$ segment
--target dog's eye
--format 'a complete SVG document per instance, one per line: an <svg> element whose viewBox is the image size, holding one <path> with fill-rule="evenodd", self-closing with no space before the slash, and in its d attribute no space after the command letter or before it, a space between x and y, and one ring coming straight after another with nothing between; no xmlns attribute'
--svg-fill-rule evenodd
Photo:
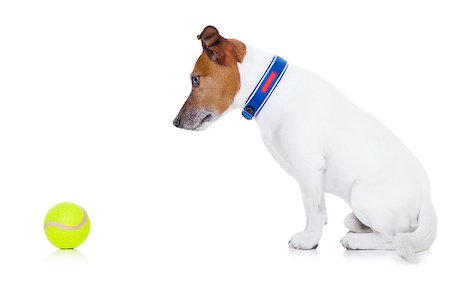
<svg viewBox="0 0 450 300"><path fill-rule="evenodd" d="M200 82L200 77L198 76L193 76L191 77L192 85L194 86L198 86Z"/></svg>

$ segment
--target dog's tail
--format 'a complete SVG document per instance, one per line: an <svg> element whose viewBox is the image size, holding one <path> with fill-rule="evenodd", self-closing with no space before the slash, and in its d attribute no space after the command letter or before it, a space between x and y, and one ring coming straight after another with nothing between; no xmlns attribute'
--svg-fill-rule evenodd
<svg viewBox="0 0 450 300"><path fill-rule="evenodd" d="M430 201L426 200L421 205L418 218L418 226L415 231L408 233L398 233L393 236L392 241L393 246L406 261L413 263L417 263L416 252L427 250L431 245L434 242L437 230L437 219L435 211Z"/></svg>

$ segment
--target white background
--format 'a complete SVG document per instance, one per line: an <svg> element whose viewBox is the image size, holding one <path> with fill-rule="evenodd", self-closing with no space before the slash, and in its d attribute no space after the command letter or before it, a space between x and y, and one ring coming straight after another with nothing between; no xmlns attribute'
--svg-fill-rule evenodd
<svg viewBox="0 0 450 300"><path fill-rule="evenodd" d="M182 1L16 1L0 1L0 299L392 299L448 298L449 204L450 165L449 118L450 88L450 9L445 1ZM432 188L432 199L439 217L439 235L431 250L419 255L419 265L406 264L395 252L347 251L338 242L346 232L342 222L349 209L342 199L327 195L328 222L318 250L292 253L287 243L291 235L303 229L305 218L297 185L274 161L261 142L256 124L243 119L235 110L203 132L189 132L173 128L172 121L190 91L189 75L201 48L196 36L208 24L214 24L225 37L234 37L254 46L277 54L326 78L362 108L370 112L395 132L416 155L428 171ZM73 201L85 208L91 217L91 234L77 252L59 252L47 241L42 228L43 219L50 206L63 201Z"/></svg>

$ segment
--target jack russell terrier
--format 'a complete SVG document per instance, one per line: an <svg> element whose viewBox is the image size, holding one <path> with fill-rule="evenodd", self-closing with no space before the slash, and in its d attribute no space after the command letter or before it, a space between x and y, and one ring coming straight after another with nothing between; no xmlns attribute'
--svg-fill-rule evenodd
<svg viewBox="0 0 450 300"><path fill-rule="evenodd" d="M237 108L243 109L242 114L247 120L255 119L260 128L263 141L275 159L299 183L307 220L306 228L293 236L289 242L290 247L304 250L316 248L322 235L322 228L327 221L324 197L325 192L340 196L350 205L352 212L343 221L349 232L340 241L346 249L372 249L397 250L404 259L410 262L417 262L416 253L428 249L435 239L437 226L437 218L429 196L430 192L426 172L418 161L397 137L370 115L357 107L330 84L316 75L299 67L290 65L282 58L253 48L235 39L225 39L214 26L207 26L197 38L201 41L203 51L196 63L191 75L192 91L173 122L176 127L191 130L203 130L228 111Z"/></svg>

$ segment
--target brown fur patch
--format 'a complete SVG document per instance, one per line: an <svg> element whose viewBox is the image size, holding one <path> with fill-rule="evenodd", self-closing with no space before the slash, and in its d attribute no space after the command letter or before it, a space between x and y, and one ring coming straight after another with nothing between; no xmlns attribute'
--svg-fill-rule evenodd
<svg viewBox="0 0 450 300"><path fill-rule="evenodd" d="M236 61L235 59L233 64L231 61L234 57L234 55L226 60L231 62L229 64L223 65L216 63L208 58L207 54L203 52L198 59L193 71L193 75L200 76L200 85L193 90L191 95L195 100L197 108L210 109L214 109L217 113L221 114L228 109L240 87L240 77Z"/></svg>

